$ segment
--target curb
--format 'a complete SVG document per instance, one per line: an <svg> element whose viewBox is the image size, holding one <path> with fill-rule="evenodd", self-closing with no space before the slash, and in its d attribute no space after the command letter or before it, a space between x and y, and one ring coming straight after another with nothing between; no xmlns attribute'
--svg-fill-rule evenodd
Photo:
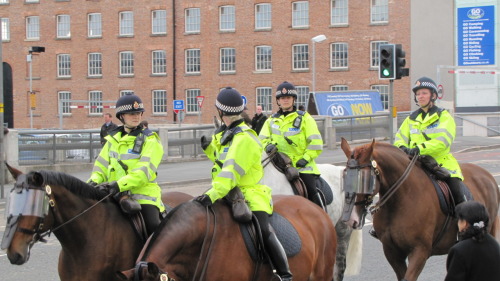
<svg viewBox="0 0 500 281"><path fill-rule="evenodd" d="M500 148L500 144L493 144L495 145L479 146L467 148L458 151L452 152L455 153L464 153L477 151L484 150L492 149L496 149Z"/></svg>

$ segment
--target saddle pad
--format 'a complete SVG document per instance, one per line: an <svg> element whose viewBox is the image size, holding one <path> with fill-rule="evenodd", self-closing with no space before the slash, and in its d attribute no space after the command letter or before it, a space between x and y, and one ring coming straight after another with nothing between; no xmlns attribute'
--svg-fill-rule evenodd
<svg viewBox="0 0 500 281"><path fill-rule="evenodd" d="M330 205L333 201L333 193L330 186L329 185L322 177L317 177L316 184L317 188L323 193L325 201L325 205Z"/></svg>
<svg viewBox="0 0 500 281"><path fill-rule="evenodd" d="M299 253L302 247L302 243L298 233L288 220L279 214L275 212L270 218L270 222L276 233L278 239L281 243L286 253L287 257L292 257ZM240 224L240 230L242 234L247 249L251 257L254 261L258 260L257 250L255 247L249 228L252 227L250 223L245 224Z"/></svg>

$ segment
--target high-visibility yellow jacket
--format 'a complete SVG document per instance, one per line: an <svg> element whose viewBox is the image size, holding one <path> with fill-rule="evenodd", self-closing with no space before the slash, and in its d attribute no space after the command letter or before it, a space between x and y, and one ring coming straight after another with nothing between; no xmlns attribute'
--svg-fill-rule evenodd
<svg viewBox="0 0 500 281"><path fill-rule="evenodd" d="M315 162L315 159L322 153L323 147L323 141L315 120L309 113L301 111L295 111L285 115L280 111L267 120L262 129L259 136L262 141L264 147L271 143L275 144L280 152L287 154L291 159L294 166L296 167L296 163L301 159L305 159L308 163L304 168L298 168L300 173L320 174ZM301 118L301 121L297 121Z"/></svg>
<svg viewBox="0 0 500 281"><path fill-rule="evenodd" d="M429 112L424 116L424 112L421 108L415 111L405 119L395 136L395 140L394 145L398 147L404 146L410 148L418 147L421 155L427 155L431 156L440 164L445 168L450 171L452 177L456 177L463 180L463 176L458 162L450 152L451 146L455 138L456 132L456 126L453 118L449 112L435 106L430 108Z"/></svg>
<svg viewBox="0 0 500 281"><path fill-rule="evenodd" d="M158 167L162 159L164 151L158 135L150 130L139 128L125 135L122 125L114 135L109 135L105 137L106 143L95 162L91 176L89 180L98 183L117 181L119 187L121 192L130 191L132 197L141 204L148 204L157 206L162 213L165 209L161 197L161 189L156 181ZM134 145L137 137L143 138L142 148L139 153L133 151Z"/></svg>
<svg viewBox="0 0 500 281"><path fill-rule="evenodd" d="M212 186L206 193L211 199L214 202L227 195L229 191L235 187L239 187L248 203L250 210L255 211L264 211L272 215L272 205L271 190L267 185L258 184L263 176L263 168L261 162L263 150L261 143L256 133L241 121L236 121L224 131L217 134L212 137L212 141L205 151L207 155L214 163L212 171ZM229 136L227 143L223 143L226 135Z"/></svg>

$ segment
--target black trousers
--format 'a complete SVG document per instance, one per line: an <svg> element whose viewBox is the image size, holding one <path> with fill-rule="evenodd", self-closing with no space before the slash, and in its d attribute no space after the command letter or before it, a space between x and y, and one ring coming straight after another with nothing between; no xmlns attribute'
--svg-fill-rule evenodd
<svg viewBox="0 0 500 281"><path fill-rule="evenodd" d="M306 186L306 187L308 194L309 199L314 198L314 197L318 192L316 188L316 179L318 175L305 173L299 173L300 177Z"/></svg>
<svg viewBox="0 0 500 281"><path fill-rule="evenodd" d="M148 236L152 234L156 229L160 223L161 222L159 209L156 206L147 204L142 204L141 207L141 211L140 211L144 219Z"/></svg>

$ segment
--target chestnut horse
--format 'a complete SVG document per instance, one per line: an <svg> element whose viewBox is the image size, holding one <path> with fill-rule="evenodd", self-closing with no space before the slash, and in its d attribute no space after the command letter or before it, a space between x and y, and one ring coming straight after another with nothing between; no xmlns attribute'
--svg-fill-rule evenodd
<svg viewBox="0 0 500 281"><path fill-rule="evenodd" d="M106 195L77 178L67 174L49 171L32 172L25 174L18 170L7 165L8 169L16 180L15 185L10 195L9 206L6 210L9 216L2 241L2 248L6 248L8 258L12 264L21 265L28 261L31 248L37 241L43 241L44 236L53 232L59 241L62 247L59 258L58 272L61 280L66 281L89 280L104 281L117 280L115 272L132 267L144 244L142 240L132 226L131 221L127 215L123 214L119 206L114 200L106 199L100 202ZM188 201L192 197L186 194L177 192L173 194L166 193L166 205L175 206L182 202Z"/></svg>
<svg viewBox="0 0 500 281"><path fill-rule="evenodd" d="M123 280L171 280L180 281L203 280L231 281L270 280L276 278L272 273L269 265L254 261L248 252L240 230L240 225L234 221L229 207L220 199L211 208L207 208L194 201L181 204L168 214L157 231L151 238L142 251L135 268L121 273ZM295 196L280 196L273 197L275 214L279 214L288 220L296 230L301 241L298 253L288 259L294 281L331 281L333 277L333 267L335 262L336 242L335 229L327 214L320 208L303 197ZM282 228L276 228L277 233Z"/></svg>
<svg viewBox="0 0 500 281"><path fill-rule="evenodd" d="M383 246L384 254L395 272L398 280L416 281L428 258L433 255L445 255L456 241L458 228L456 219L449 215L445 215L441 210L436 191L430 178L417 162L411 161L407 155L398 148L388 143L373 142L359 146L351 150L346 140L342 138L341 147L348 159L344 184L347 193L354 186L358 186L357 201L351 219L354 227L362 227L364 217L373 197L378 193L380 198L376 205L370 208L373 216L373 226ZM492 175L484 169L474 164L460 164L465 179L465 183L470 190L474 199L484 204L488 211L491 223L488 227L488 231L495 237L495 230L500 222L498 215L500 199L500 191ZM361 194L361 192L368 193L374 191L370 194Z"/></svg>

